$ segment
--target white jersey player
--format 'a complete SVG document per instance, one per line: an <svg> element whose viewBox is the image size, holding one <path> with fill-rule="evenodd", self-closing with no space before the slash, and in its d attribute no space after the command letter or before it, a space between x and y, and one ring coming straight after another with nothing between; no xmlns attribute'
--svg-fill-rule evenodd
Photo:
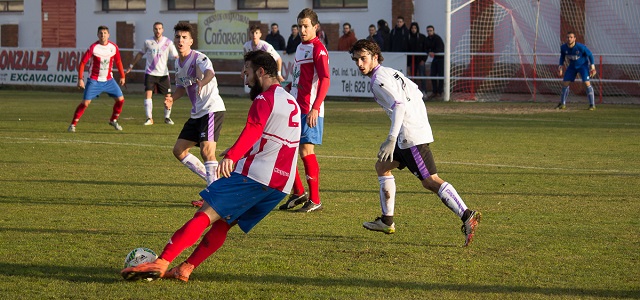
<svg viewBox="0 0 640 300"><path fill-rule="evenodd" d="M399 71L379 65L384 60L377 42L364 39L356 42L350 51L353 60L363 75L371 78L371 89L376 101L385 111L391 120L391 127L387 138L380 147L376 169L380 186L380 201L382 216L371 222L366 222L362 225L367 229L391 234L395 232L395 224L393 220L396 190L395 178L390 171L407 167L422 183L423 187L437 194L445 205L457 215L463 222L462 231L465 235L465 241L464 246L468 246L473 240L477 226L481 216L480 212L468 209L466 205L453 186L438 176L435 163L429 145L434 140L428 119L426 107L422 101L422 94L417 85L407 78Z"/></svg>
<svg viewBox="0 0 640 300"><path fill-rule="evenodd" d="M181 22L174 27L175 32L174 41L180 57L175 62L175 75L176 89L173 95L165 97L165 103L168 107L172 106L174 100L186 95L190 100L192 107L191 114L180 133L173 150L174 156L192 171L206 181L208 185L217 179L216 171L218 166L215 154L216 146L224 118L225 107L222 99L219 94L217 82L211 60L204 54L191 48L193 41L192 35L193 29L189 23ZM188 151L195 146L199 146L204 164L195 156ZM191 203L197 207L202 206L203 200L196 200Z"/></svg>
<svg viewBox="0 0 640 300"><path fill-rule="evenodd" d="M281 83L284 79L281 74L282 62L281 56L279 54L272 45L265 41L261 39L262 35L260 27L256 25L253 26L251 26L249 32L250 32L251 40L246 42L243 46L243 50L245 54L251 51L261 50L267 52L273 57L277 64L277 71L278 79Z"/></svg>

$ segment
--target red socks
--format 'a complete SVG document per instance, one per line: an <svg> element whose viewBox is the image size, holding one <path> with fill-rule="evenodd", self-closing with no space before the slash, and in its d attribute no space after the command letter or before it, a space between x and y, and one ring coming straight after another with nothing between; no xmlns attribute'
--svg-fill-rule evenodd
<svg viewBox="0 0 640 300"><path fill-rule="evenodd" d="M206 259L218 250L224 243L227 237L228 230L232 227L226 221L222 220L218 220L212 224L211 228L205 235L200 243L186 261L196 267L200 264Z"/></svg>
<svg viewBox="0 0 640 300"><path fill-rule="evenodd" d="M79 120L83 114L87 107L87 105L86 107L82 101L77 107L74 113L73 119L71 124L75 126L76 126Z"/></svg>
<svg viewBox="0 0 640 300"><path fill-rule="evenodd" d="M309 198L312 202L316 204L320 204L319 189L319 165L315 154L311 154L301 158L304 164L305 172L307 176L307 181L309 188Z"/></svg>
<svg viewBox="0 0 640 300"><path fill-rule="evenodd" d="M117 120L122 110L124 102L124 98L122 101L115 101L113 108L113 111L110 121Z"/></svg>
<svg viewBox="0 0 640 300"><path fill-rule="evenodd" d="M204 231L210 224L210 218L203 212L196 212L193 218L183 225L180 229L175 232L159 257L170 262L174 260L182 251L196 243Z"/></svg>
<svg viewBox="0 0 640 300"><path fill-rule="evenodd" d="M293 188L293 194L300 196L300 195L304 194L305 190L304 186L300 178L300 177L297 167L295 177Z"/></svg>

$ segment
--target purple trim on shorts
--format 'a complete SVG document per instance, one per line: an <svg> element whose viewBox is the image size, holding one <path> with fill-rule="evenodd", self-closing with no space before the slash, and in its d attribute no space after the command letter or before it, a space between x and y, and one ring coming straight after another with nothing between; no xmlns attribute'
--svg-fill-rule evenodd
<svg viewBox="0 0 640 300"><path fill-rule="evenodd" d="M421 176L422 176L422 179L425 179L431 176L420 153L417 147L418 146L413 146L409 148L415 161Z"/></svg>
<svg viewBox="0 0 640 300"><path fill-rule="evenodd" d="M209 115L208 122L207 141L215 141L215 135L214 137L215 127L215 112L210 112Z"/></svg>

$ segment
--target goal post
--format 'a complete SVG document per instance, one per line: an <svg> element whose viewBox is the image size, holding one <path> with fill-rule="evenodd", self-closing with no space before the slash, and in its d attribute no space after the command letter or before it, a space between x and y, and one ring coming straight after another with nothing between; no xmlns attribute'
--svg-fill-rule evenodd
<svg viewBox="0 0 640 300"><path fill-rule="evenodd" d="M561 80L556 73L560 55L560 46L564 43L566 32L575 32L578 43L583 43L593 52L598 73L591 81L600 103L640 103L640 1L634 0L447 0L446 9L445 48L445 100L464 101L558 101L561 88ZM584 84L572 84L570 101L584 101L585 89Z"/></svg>

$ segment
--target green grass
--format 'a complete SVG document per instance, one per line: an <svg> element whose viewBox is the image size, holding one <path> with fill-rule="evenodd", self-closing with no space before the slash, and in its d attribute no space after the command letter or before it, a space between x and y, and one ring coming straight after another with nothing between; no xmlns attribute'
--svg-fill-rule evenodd
<svg viewBox="0 0 640 300"><path fill-rule="evenodd" d="M189 204L205 184L175 159L170 151L191 107L185 99L177 100L173 114L176 126L160 124L145 127L141 93L128 95L120 122L125 131L117 132L107 124L113 101L105 95L90 105L73 135L65 130L82 95L75 93L0 90L0 293L3 299L492 299L595 299L640 298L640 242L638 214L640 207L640 106L602 105L594 112L586 111L586 104L572 104L567 111L554 111L551 103L428 103L429 113L436 140L432 145L440 176L454 185L470 207L482 211L483 219L473 246L464 249L459 219L405 170L397 171L396 234L386 235L365 230L361 224L379 215L378 186L374 168L376 151L388 132L389 120L373 102L327 102L325 144L316 148L321 169L322 212L305 214L274 211L247 235L233 227L224 246L195 271L188 283L163 280L152 282L125 282L119 275L125 255L134 247L145 246L160 252L173 232L191 217L195 211ZM250 101L226 96L227 113L218 151L231 146L242 128ZM154 115L162 117L161 101L156 95ZM183 261L191 251L190 247L175 262Z"/></svg>

